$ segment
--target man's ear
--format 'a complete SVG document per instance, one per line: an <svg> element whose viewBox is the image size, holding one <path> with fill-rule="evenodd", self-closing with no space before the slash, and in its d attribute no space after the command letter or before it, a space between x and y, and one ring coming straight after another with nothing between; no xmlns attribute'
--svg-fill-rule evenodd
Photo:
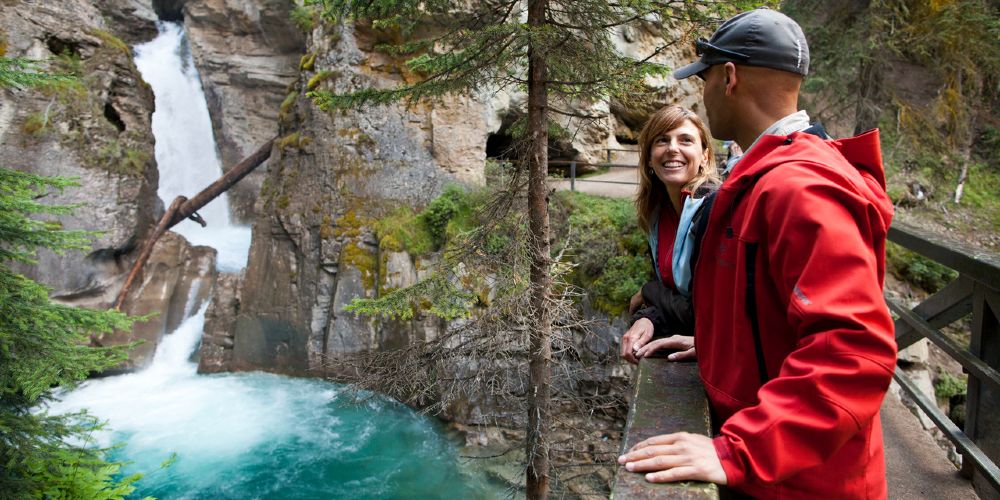
<svg viewBox="0 0 1000 500"><path fill-rule="evenodd" d="M724 64L725 80L725 94L728 96L732 96L735 90L738 80L735 63L728 62Z"/></svg>

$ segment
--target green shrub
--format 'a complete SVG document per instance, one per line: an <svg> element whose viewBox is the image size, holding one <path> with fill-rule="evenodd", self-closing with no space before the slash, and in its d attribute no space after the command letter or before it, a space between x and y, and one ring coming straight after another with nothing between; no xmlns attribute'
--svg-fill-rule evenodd
<svg viewBox="0 0 1000 500"><path fill-rule="evenodd" d="M957 272L932 260L926 258L892 242L887 242L886 253L887 270L900 279L915 285L929 292L934 293L956 278Z"/></svg>
<svg viewBox="0 0 1000 500"><path fill-rule="evenodd" d="M634 204L629 199L613 199L565 191L556 193L553 199L553 228L561 245L556 251L565 250L577 265L570 277L573 284L586 290L595 308L614 316L621 314L626 309L629 299L650 277L650 265L645 234L638 228Z"/></svg>
<svg viewBox="0 0 1000 500"><path fill-rule="evenodd" d="M946 401L953 396L961 394L966 394L968 376L964 374L956 376L946 372L940 372L934 383L935 394L937 398Z"/></svg>
<svg viewBox="0 0 1000 500"><path fill-rule="evenodd" d="M453 234L466 228L470 225L473 210L469 203L468 196L462 187L456 184L449 184L439 197L435 198L418 217L419 222L423 224L429 233L435 250L442 248L449 235L449 228ZM450 224L454 219L457 224Z"/></svg>
<svg viewBox="0 0 1000 500"><path fill-rule="evenodd" d="M376 232L380 242L380 247L384 250L397 252L406 251L415 256L425 255L429 254L435 250L434 243L430 233L413 211L406 205L398 208L385 217L376 222Z"/></svg>
<svg viewBox="0 0 1000 500"><path fill-rule="evenodd" d="M291 20L302 32L307 33L311 32L315 28L317 20L316 11L311 8L299 5L293 8L290 13Z"/></svg>

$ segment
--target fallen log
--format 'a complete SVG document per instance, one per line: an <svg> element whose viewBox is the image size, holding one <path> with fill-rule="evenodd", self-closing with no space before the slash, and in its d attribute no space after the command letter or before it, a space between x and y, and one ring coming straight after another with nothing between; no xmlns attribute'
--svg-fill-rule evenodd
<svg viewBox="0 0 1000 500"><path fill-rule="evenodd" d="M157 240L168 230L185 219L191 219L205 227L208 223L196 212L230 188L270 157L274 139L271 139L242 161L196 195L190 199L179 195L171 204L145 243L124 284L115 302L114 309L120 311L126 299L128 292L148 259Z"/></svg>

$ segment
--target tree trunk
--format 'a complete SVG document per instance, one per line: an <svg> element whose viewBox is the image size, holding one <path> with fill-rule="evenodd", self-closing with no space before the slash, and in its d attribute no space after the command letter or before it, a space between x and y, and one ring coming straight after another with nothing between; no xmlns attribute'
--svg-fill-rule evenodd
<svg viewBox="0 0 1000 500"><path fill-rule="evenodd" d="M530 276L535 323L530 336L529 390L527 396L528 411L526 453L527 457L526 488L527 499L545 499L549 490L549 443L547 437L547 428L550 424L550 371L552 318L549 300L551 285L550 266L549 217L547 207L547 148L548 144L547 109L547 72L545 54L535 46L529 46L528 125L529 144L526 159L529 170L528 205L532 257ZM548 0L528 0L528 24L533 28L544 25Z"/></svg>

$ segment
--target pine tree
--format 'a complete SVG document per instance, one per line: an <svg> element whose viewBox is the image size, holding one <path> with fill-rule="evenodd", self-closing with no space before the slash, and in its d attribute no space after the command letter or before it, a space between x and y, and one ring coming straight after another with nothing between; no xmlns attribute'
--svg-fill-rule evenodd
<svg viewBox="0 0 1000 500"><path fill-rule="evenodd" d="M57 251L88 248L89 232L62 230L59 222L45 218L70 213L74 207L46 205L37 201L49 192L74 186L70 179L39 176L0 167L0 493L11 498L69 498L108 499L123 498L134 489L132 485L140 476L116 477L122 463L105 461L106 450L95 447L91 436L101 425L87 414L49 415L42 409L45 402L51 400L54 388L69 388L89 375L120 363L125 359L127 346L101 348L88 346L91 334L129 328L134 320L120 313L89 310L52 303L45 287L13 271L10 266L14 262L31 264L36 251L42 248ZM0 87L31 87L67 78L40 73L36 62L0 57Z"/></svg>
<svg viewBox="0 0 1000 500"><path fill-rule="evenodd" d="M549 446L545 433L550 424L550 363L552 356L552 267L546 189L550 112L565 113L569 103L614 97L627 106L651 92L643 82L649 76L665 76L670 69L652 62L656 55L673 45L691 40L669 36L669 28L702 26L749 6L754 2L669 2L646 0L605 1L601 0L489 0L477 2L454 0L305 0L305 5L319 6L323 19L337 23L350 19L368 21L375 28L397 32L405 42L380 47L391 54L407 58L407 68L422 78L416 83L392 89L364 89L344 96L320 91L309 94L321 108L330 109L406 100L413 101L448 94L471 94L480 89L526 88L528 96L520 165L528 171L527 204L531 251L530 284L533 324L530 330L530 381L525 395L528 401L526 486L528 498L545 498L549 490ZM666 42L640 61L623 56L614 49L613 36L618 28L634 23L646 23L663 28Z"/></svg>

